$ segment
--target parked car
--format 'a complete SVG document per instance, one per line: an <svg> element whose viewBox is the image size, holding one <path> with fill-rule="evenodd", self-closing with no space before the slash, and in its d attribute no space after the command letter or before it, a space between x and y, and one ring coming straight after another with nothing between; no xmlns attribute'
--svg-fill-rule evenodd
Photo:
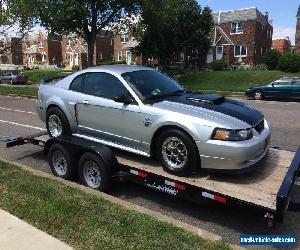
<svg viewBox="0 0 300 250"><path fill-rule="evenodd" d="M246 90L246 96L253 98L257 100L261 100L265 98L282 98L286 99L287 98L300 99L300 77L284 77L268 84L257 85L250 88Z"/></svg>
<svg viewBox="0 0 300 250"><path fill-rule="evenodd" d="M17 71L10 71L12 72L8 72L0 76L0 82L3 83L8 83L12 85L15 84L28 84L28 78L19 72Z"/></svg>
<svg viewBox="0 0 300 250"><path fill-rule="evenodd" d="M211 169L240 170L250 167L261 159L267 154L270 137L270 127L262 114L248 105L219 96L187 91L179 84L158 70L137 66L112 65L90 68L74 73L57 82L41 84L39 90L37 104L37 109L40 119L45 122L50 137L57 137L61 135L72 134L97 141L109 146L147 157L157 157L166 171L178 175L187 175L201 167Z"/></svg>

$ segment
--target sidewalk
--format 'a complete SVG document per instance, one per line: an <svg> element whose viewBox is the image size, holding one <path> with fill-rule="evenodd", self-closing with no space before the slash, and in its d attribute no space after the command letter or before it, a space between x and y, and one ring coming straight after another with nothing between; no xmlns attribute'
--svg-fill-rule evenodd
<svg viewBox="0 0 300 250"><path fill-rule="evenodd" d="M37 229L23 221L12 215L0 209L0 250L15 250L19 249L26 250L39 250L43 249L52 250L68 250L72 249L71 247L51 236Z"/></svg>

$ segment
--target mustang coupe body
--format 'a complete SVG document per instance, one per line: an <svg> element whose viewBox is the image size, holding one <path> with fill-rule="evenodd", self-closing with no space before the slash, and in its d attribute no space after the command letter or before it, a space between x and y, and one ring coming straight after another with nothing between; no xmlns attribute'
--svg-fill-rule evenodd
<svg viewBox="0 0 300 250"><path fill-rule="evenodd" d="M55 137L65 134L71 134L97 141L109 146L147 157L157 156L165 170L176 175L187 175L199 168L230 170L239 170L249 167L261 159L267 154L270 137L270 127L262 114L248 105L219 96L191 92L186 90L179 84L158 70L138 66L113 65L89 68L73 74L53 83L49 82L41 85L38 92L37 108L40 119L46 122L48 132L50 136Z"/></svg>

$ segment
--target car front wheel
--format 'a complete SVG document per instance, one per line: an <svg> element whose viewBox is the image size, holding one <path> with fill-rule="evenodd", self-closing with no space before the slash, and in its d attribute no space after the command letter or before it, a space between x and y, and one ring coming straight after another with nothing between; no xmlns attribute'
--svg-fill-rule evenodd
<svg viewBox="0 0 300 250"><path fill-rule="evenodd" d="M164 131L160 134L158 138L156 147L157 151L156 153L165 171L175 175L181 176L185 176L190 174L198 168L200 164L199 154L195 143L191 137L184 132L178 129L169 129Z"/></svg>
<svg viewBox="0 0 300 250"><path fill-rule="evenodd" d="M253 94L253 98L256 100L262 100L264 96L263 97L263 92L259 90L256 90Z"/></svg>

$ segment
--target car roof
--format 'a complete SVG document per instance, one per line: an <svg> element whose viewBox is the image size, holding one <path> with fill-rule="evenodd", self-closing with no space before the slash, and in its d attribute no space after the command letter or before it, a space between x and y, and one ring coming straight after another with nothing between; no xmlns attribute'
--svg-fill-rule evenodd
<svg viewBox="0 0 300 250"><path fill-rule="evenodd" d="M294 77L290 77L286 76L288 77L283 77L277 80L299 80L300 78L300 77L296 77L292 76Z"/></svg>
<svg viewBox="0 0 300 250"><path fill-rule="evenodd" d="M116 65L104 65L87 68L85 71L93 71L97 70L102 71L111 71L116 73L120 75L127 72L130 72L142 70L156 70L153 68L141 66L133 65L118 64Z"/></svg>

